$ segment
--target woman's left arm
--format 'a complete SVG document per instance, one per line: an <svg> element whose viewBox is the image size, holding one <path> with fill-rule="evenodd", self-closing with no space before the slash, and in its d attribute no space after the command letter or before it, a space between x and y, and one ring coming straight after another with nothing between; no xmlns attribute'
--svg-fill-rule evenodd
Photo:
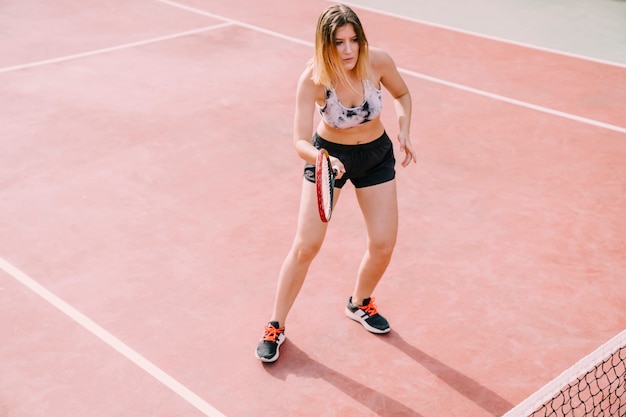
<svg viewBox="0 0 626 417"><path fill-rule="evenodd" d="M399 126L398 138L401 150L405 155L401 164L405 167L412 162L416 162L416 154L412 146L410 138L410 130L412 106L412 101L410 92L406 84L402 78L392 58L385 52L378 50L372 52L373 66L380 75L381 83L389 92L394 99L394 104Z"/></svg>

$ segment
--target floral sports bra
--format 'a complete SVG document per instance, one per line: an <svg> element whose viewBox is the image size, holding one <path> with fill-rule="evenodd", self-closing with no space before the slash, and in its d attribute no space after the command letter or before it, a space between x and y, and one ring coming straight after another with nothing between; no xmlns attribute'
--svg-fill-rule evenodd
<svg viewBox="0 0 626 417"><path fill-rule="evenodd" d="M342 105L334 89L326 90L326 101L324 106L317 105L319 111L322 119L329 125L338 129L345 129L354 127L368 122L380 116L382 108L382 91L374 87L369 80L363 80L364 101L360 106L348 108Z"/></svg>

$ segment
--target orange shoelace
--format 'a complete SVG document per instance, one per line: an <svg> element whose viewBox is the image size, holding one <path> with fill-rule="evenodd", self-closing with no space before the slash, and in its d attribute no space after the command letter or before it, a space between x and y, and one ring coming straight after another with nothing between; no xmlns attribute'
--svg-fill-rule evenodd
<svg viewBox="0 0 626 417"><path fill-rule="evenodd" d="M367 305L359 306L359 308L366 312L369 316L372 316L378 314L376 305L374 303L374 298L372 297Z"/></svg>
<svg viewBox="0 0 626 417"><path fill-rule="evenodd" d="M265 331L263 339L264 341L275 342L278 337L284 330L284 328L277 328L270 324L269 324L265 326Z"/></svg>

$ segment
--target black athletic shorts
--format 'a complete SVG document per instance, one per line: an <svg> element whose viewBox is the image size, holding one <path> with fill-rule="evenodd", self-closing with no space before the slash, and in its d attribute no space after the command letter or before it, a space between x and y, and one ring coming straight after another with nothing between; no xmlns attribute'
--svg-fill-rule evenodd
<svg viewBox="0 0 626 417"><path fill-rule="evenodd" d="M368 187L390 181L395 178L395 160L392 143L385 131L381 137L369 143L353 145L344 145L327 141L315 133L312 144L317 148L325 148L331 156L338 158L343 164L346 171L341 179L335 181L335 188L341 188L349 179L356 188ZM304 177L310 182L315 182L315 166L307 162L304 169Z"/></svg>

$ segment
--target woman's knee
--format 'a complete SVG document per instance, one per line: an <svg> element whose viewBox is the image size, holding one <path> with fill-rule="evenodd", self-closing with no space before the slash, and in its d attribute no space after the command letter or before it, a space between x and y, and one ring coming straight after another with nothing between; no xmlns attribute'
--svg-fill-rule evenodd
<svg viewBox="0 0 626 417"><path fill-rule="evenodd" d="M309 241L307 242L296 242L293 247L292 252L297 263L310 263L316 256L319 252L322 246L322 242L314 241Z"/></svg>
<svg viewBox="0 0 626 417"><path fill-rule="evenodd" d="M395 248L396 240L395 238L387 238L385 239L370 240L368 246L368 250L371 256L376 258L387 259L391 257Z"/></svg>

